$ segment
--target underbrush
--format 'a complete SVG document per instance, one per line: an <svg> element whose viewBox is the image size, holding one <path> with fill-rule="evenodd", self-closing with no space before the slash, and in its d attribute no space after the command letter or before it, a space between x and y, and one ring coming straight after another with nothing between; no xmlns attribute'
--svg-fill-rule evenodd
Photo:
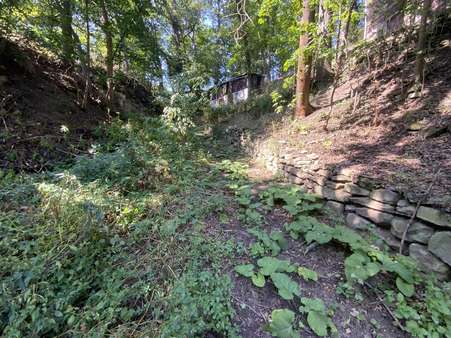
<svg viewBox="0 0 451 338"><path fill-rule="evenodd" d="M227 200L219 186L223 183L209 156L196 138L190 134L185 136L182 141L158 119L133 119L126 122L115 121L105 132L105 143L92 148L92 156L82 157L72 166L64 170L38 175L17 175L3 172L0 181L0 334L9 337L40 336L65 336L144 335L168 337L202 335L203 331L227 335L234 330L230 320L233 313L229 298L231 284L222 275L218 262L234 253L235 245L209 239L201 235L205 214L221 209ZM203 294L205 281L210 281L211 293ZM188 307L181 316L176 310L181 303ZM199 321L195 332L190 322L193 316Z"/></svg>

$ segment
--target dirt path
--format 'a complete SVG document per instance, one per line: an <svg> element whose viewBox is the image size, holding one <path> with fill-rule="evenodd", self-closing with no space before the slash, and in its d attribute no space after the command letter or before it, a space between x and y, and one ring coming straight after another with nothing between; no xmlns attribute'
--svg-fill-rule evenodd
<svg viewBox="0 0 451 338"><path fill-rule="evenodd" d="M393 324L393 319L380 298L369 288L362 292L363 300L356 296L348 298L338 292L340 285L345 282L344 271L344 259L351 254L338 244L310 245L303 240L294 240L287 235L288 246L276 258L281 259L288 259L292 263L308 268L317 272L319 278L316 282L303 280L300 276L292 274L295 281L300 285L301 297L316 298L322 299L328 309L334 309L332 319L337 328L339 337L403 337L408 336ZM235 324L239 327L240 333L243 337L272 337L269 333L264 330L264 325L270 320L272 311L276 309L289 309L296 313L296 318L304 325L300 330L301 337L317 337L307 324L305 315L299 314L300 298L288 301L283 299L279 296L273 283L267 281L265 286L261 288L254 286L250 279L239 275L234 270L234 266L239 264L254 263L258 260L250 255L249 248L257 239L247 231L252 227L242 220L242 207L237 203L229 206L225 212L229 219L224 225L218 217L213 217L208 220L207 233L212 236L241 243L243 248L248 248L245 252L237 257L235 262L226 265L226 270L234 283L233 296L233 302L236 313ZM285 231L283 227L285 223L293 221L293 217L279 204L267 211L263 207L256 209L263 217L259 227L268 233L275 230ZM265 190L280 183L275 182L267 171L254 165L248 171L250 179L247 183L251 186L254 202L261 203L257 193ZM331 225L339 223L341 219L327 216L321 216L320 220ZM380 280L370 280L375 285L384 281Z"/></svg>

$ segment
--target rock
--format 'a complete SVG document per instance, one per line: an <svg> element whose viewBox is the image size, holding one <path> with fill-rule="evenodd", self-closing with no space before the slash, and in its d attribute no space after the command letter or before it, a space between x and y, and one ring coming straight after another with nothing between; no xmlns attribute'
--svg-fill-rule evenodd
<svg viewBox="0 0 451 338"><path fill-rule="evenodd" d="M378 227L374 227L370 232L381 240L392 249L396 249L398 251L401 245L401 242L395 237L391 234L389 230L383 229Z"/></svg>
<svg viewBox="0 0 451 338"><path fill-rule="evenodd" d="M415 206L411 204L406 200L399 200L397 203L396 212L403 215L412 216L415 211Z"/></svg>
<svg viewBox="0 0 451 338"><path fill-rule="evenodd" d="M348 200L352 203L368 207L368 208L382 211L387 212L395 212L395 210L394 206L377 201L374 200L367 197L352 197Z"/></svg>
<svg viewBox="0 0 451 338"><path fill-rule="evenodd" d="M428 244L428 248L432 253L450 266L451 266L451 231L445 231L443 232L436 232L430 239Z"/></svg>
<svg viewBox="0 0 451 338"><path fill-rule="evenodd" d="M378 225L385 226L390 226L391 222L394 217L392 214L390 214L377 210L366 208L356 208L355 210L357 214L364 217L369 219L374 223Z"/></svg>
<svg viewBox="0 0 451 338"><path fill-rule="evenodd" d="M374 178L366 177L361 175L357 178L357 182L353 182L356 183L360 186L366 189L372 190L377 188L380 187L380 183L375 181Z"/></svg>
<svg viewBox="0 0 451 338"><path fill-rule="evenodd" d="M451 228L451 215L441 211L437 209L432 208L423 206L420 206L417 213L417 217L421 219L440 226L449 227Z"/></svg>
<svg viewBox="0 0 451 338"><path fill-rule="evenodd" d="M439 259L433 255L430 251L428 251L426 246L420 245L421 244L412 243L409 247L409 254L417 263L420 270L426 273L435 273L438 279L442 280L446 280L450 275L451 270L449 266L444 263Z"/></svg>
<svg viewBox="0 0 451 338"><path fill-rule="evenodd" d="M377 201L388 204L396 205L396 204L400 199L400 195L397 193L391 190L385 189L375 189L377 190L373 190L370 194L370 198Z"/></svg>
<svg viewBox="0 0 451 338"><path fill-rule="evenodd" d="M349 213L346 217L346 225L351 228L355 230L367 230L372 226L374 226L370 221L364 218L353 213Z"/></svg>
<svg viewBox="0 0 451 338"><path fill-rule="evenodd" d="M321 176L328 177L330 176L331 172L330 170L326 169L319 169L316 173Z"/></svg>
<svg viewBox="0 0 451 338"><path fill-rule="evenodd" d="M412 222L406 235L406 241L410 242L427 243L434 232L434 229L428 226L423 223L414 221ZM398 238L402 239L403 234L409 222L409 219L398 217L394 217L391 222L391 233Z"/></svg>
<svg viewBox="0 0 451 338"><path fill-rule="evenodd" d="M315 185L314 190L315 193L321 196L326 199L331 200L342 202L344 202L348 201L351 195L343 190L342 189L338 190L335 190L330 188L326 186Z"/></svg>
<svg viewBox="0 0 451 338"><path fill-rule="evenodd" d="M348 176L339 174L331 176L331 180L336 181L334 182L339 182L344 183L353 181L352 180L352 178Z"/></svg>
<svg viewBox="0 0 451 338"><path fill-rule="evenodd" d="M419 131L425 127L426 125L426 123L419 121L411 123L408 127L408 131Z"/></svg>
<svg viewBox="0 0 451 338"><path fill-rule="evenodd" d="M334 201L327 201L325 205L326 207L336 214L341 215L343 214L344 210L344 204Z"/></svg>
<svg viewBox="0 0 451 338"><path fill-rule="evenodd" d="M346 183L344 187L344 190L353 195L358 196L368 197L370 195L370 191L363 188L362 188L356 184L350 183Z"/></svg>
<svg viewBox="0 0 451 338"><path fill-rule="evenodd" d="M289 182L293 184L301 185L303 184L303 180L300 178L296 176L289 174L287 174L286 177L288 181Z"/></svg>
<svg viewBox="0 0 451 338"><path fill-rule="evenodd" d="M445 125L432 125L425 128L420 131L421 136L425 139L437 137L447 132L447 126Z"/></svg>
<svg viewBox="0 0 451 338"><path fill-rule="evenodd" d="M355 175L355 171L353 169L349 168L339 168L341 169L337 169L336 172L337 175L343 175L349 177L350 179Z"/></svg>
<svg viewBox="0 0 451 338"><path fill-rule="evenodd" d="M294 167L290 166L284 166L283 168L284 172L285 172L294 176L295 176L299 177L302 173L302 171Z"/></svg>
<svg viewBox="0 0 451 338"><path fill-rule="evenodd" d="M308 155L307 153L306 158L310 160L315 160L319 159L319 156L317 154L311 153L309 154Z"/></svg>
<svg viewBox="0 0 451 338"><path fill-rule="evenodd" d="M436 206L440 207L440 209L449 209L446 211L451 212L451 194L444 194L446 195L442 195L436 196L438 195L432 196L423 204L427 205Z"/></svg>
<svg viewBox="0 0 451 338"><path fill-rule="evenodd" d="M8 80L7 76L3 75L0 75L0 86L2 86L8 82Z"/></svg>
<svg viewBox="0 0 451 338"><path fill-rule="evenodd" d="M347 204L345 206L345 211L347 211L356 212L354 211L358 208L355 205Z"/></svg>
<svg viewBox="0 0 451 338"><path fill-rule="evenodd" d="M342 183L340 183L332 181L327 180L325 183L326 186L332 188L334 190L342 189L344 188L344 184Z"/></svg>

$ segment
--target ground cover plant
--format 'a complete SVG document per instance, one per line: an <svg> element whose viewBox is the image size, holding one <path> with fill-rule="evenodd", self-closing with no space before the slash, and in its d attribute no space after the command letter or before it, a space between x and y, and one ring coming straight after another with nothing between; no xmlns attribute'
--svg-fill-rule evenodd
<svg viewBox="0 0 451 338"><path fill-rule="evenodd" d="M449 286L438 284L421 276L413 263L405 257L384 252L352 230L325 218L322 202L316 196L307 194L294 186L273 182L260 189L247 176L248 165L244 161L223 160L211 155L213 151L225 158L233 155L220 143L218 148L208 139L208 147L202 138L190 132L180 141L162 120L154 118L133 118L126 122L117 121L104 131L104 142L96 146L94 155L80 158L77 162L40 175L19 175L2 171L0 196L2 237L0 241L1 259L1 278L0 327L4 336L93 336L118 335L176 337L248 336L240 325L239 312L249 307L236 299L242 276L251 280L247 289L270 290L277 304L257 327L260 337L265 332L277 337L299 337L306 333L321 336L343 335L343 323L337 322L341 307L305 290L305 284L314 289L325 275L299 260L332 243L343 253L341 279L333 291L336 296L363 302L371 291L392 313L393 327L417 337L449 337L451 325ZM267 216L278 210L284 215L284 221L275 226ZM250 239L223 236L233 230L233 223ZM293 243L304 243L304 250L293 249ZM295 256L285 257L286 251L292 251ZM374 319L374 327L381 325Z"/></svg>

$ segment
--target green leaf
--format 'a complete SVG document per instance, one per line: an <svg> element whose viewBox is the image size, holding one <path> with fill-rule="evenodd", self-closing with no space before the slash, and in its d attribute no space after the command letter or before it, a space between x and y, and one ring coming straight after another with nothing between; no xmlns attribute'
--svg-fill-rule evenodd
<svg viewBox="0 0 451 338"><path fill-rule="evenodd" d="M272 257L263 257L257 261L258 266L262 267L260 271L263 275L267 276L271 276L270 275L276 272L294 272L297 268L293 265L287 260L280 260L276 258Z"/></svg>
<svg viewBox="0 0 451 338"><path fill-rule="evenodd" d="M253 268L254 270L254 265L252 264L246 264L242 265L239 265L235 267L235 270L237 273L246 277L251 277L254 275Z"/></svg>
<svg viewBox="0 0 451 338"><path fill-rule="evenodd" d="M406 282L401 278L399 277L397 277L396 281L396 285L401 292L407 297L410 297L414 295L415 291L414 285Z"/></svg>
<svg viewBox="0 0 451 338"><path fill-rule="evenodd" d="M328 325L327 326L328 318L328 317L318 312L314 311L310 311L307 316L307 321L311 329L319 336L323 337L327 335L327 331Z"/></svg>
<svg viewBox="0 0 451 338"><path fill-rule="evenodd" d="M292 280L287 274L283 273L279 273L275 272L276 273L271 274L271 278L274 284L278 290L278 294L285 300L292 300L296 294L296 296L300 296L300 291L298 283Z"/></svg>
<svg viewBox="0 0 451 338"><path fill-rule="evenodd" d="M316 223L305 235L305 240L309 243L314 241L320 244L323 244L327 243L332 240L333 228L325 224L321 223Z"/></svg>
<svg viewBox="0 0 451 338"><path fill-rule="evenodd" d="M328 329L330 329L331 333L337 333L337 328L329 317L327 312L326 307L321 299L315 298L305 298L301 298L301 303L305 306L302 306L298 309L302 312L307 313L307 321L311 329L319 336L324 336L328 335Z"/></svg>
<svg viewBox="0 0 451 338"><path fill-rule="evenodd" d="M281 249L286 249L288 245L288 243L283 234L283 232L279 231L273 231L272 233L271 231L270 238L273 240L277 242Z"/></svg>
<svg viewBox="0 0 451 338"><path fill-rule="evenodd" d="M298 267L298 269L297 271L299 275L300 276L305 280L309 280L316 281L318 280L318 276L316 272L307 268L303 267Z"/></svg>
<svg viewBox="0 0 451 338"><path fill-rule="evenodd" d="M284 338L298 338L300 337L298 332L294 330L293 325L295 318L295 313L290 310L286 309L277 309L272 311L270 323L265 326L265 330L275 337Z"/></svg>
<svg viewBox="0 0 451 338"><path fill-rule="evenodd" d="M308 298L304 297L302 298L301 299L301 303L305 306L302 310L302 312L316 311L321 312L326 312L326 308L322 300L318 298Z"/></svg>
<svg viewBox="0 0 451 338"><path fill-rule="evenodd" d="M259 272L257 274L253 274L252 277L252 281L254 285L261 288L265 286L265 279L264 275Z"/></svg>

